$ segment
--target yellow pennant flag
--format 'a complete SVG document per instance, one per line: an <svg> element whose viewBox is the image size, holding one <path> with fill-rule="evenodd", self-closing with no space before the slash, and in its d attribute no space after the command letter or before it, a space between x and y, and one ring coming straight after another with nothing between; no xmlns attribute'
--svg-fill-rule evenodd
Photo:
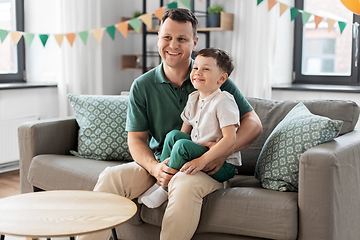
<svg viewBox="0 0 360 240"><path fill-rule="evenodd" d="M18 31L13 32L9 33L11 34L11 37L13 41L14 46L16 46L20 40L23 35L23 33Z"/></svg>
<svg viewBox="0 0 360 240"><path fill-rule="evenodd" d="M165 10L164 6L154 11L154 15L160 20L162 19L162 15L164 14Z"/></svg>
<svg viewBox="0 0 360 240"><path fill-rule="evenodd" d="M328 31L330 32L333 28L336 21L332 19L327 19L328 27Z"/></svg>
<svg viewBox="0 0 360 240"><path fill-rule="evenodd" d="M64 35L65 34L55 34L54 37L57 42L59 46L60 48L61 46L63 41Z"/></svg>
<svg viewBox="0 0 360 240"><path fill-rule="evenodd" d="M67 35L66 33L66 38L67 38L71 46L73 46L73 45L76 35L75 33L68 33Z"/></svg>
<svg viewBox="0 0 360 240"><path fill-rule="evenodd" d="M128 25L127 21L125 21L120 23L119 23L115 25L119 32L126 38L127 38L128 29Z"/></svg>
<svg viewBox="0 0 360 240"><path fill-rule="evenodd" d="M92 33L98 42L101 43L102 41L102 40L104 29L100 28L98 29L94 29L93 28Z"/></svg>
<svg viewBox="0 0 360 240"><path fill-rule="evenodd" d="M144 14L140 16L139 17L143 23L147 25L151 30L152 28L152 14L146 13L148 14Z"/></svg>
<svg viewBox="0 0 360 240"><path fill-rule="evenodd" d="M314 15L315 29L319 28L318 27L318 26L323 19L322 17L315 15Z"/></svg>
<svg viewBox="0 0 360 240"><path fill-rule="evenodd" d="M268 0L268 11L269 11L274 7L277 2L276 0Z"/></svg>
<svg viewBox="0 0 360 240"><path fill-rule="evenodd" d="M285 4L279 2L280 12L280 17L289 7L289 6Z"/></svg>

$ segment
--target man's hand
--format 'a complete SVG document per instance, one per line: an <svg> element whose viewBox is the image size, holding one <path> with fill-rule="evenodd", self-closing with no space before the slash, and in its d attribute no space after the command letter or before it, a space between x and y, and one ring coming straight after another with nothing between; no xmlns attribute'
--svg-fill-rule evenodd
<svg viewBox="0 0 360 240"><path fill-rule="evenodd" d="M152 172L152 175L157 179L157 183L161 185L163 187L168 187L168 184L173 176L174 175L178 172L178 170L168 167L167 165L169 161L169 158L168 158L162 162L157 164L154 168Z"/></svg>

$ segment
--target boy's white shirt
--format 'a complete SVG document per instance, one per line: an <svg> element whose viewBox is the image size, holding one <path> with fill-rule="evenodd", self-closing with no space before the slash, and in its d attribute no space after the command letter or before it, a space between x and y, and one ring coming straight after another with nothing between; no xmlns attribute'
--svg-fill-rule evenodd
<svg viewBox="0 0 360 240"><path fill-rule="evenodd" d="M195 91L189 95L187 103L181 115L182 120L187 124L192 126L191 137L192 141L197 143L206 142L218 142L223 137L222 135L221 128L231 125L236 125L236 131L240 124L239 118L240 119L238 107L233 96L228 92L218 89L206 98L202 99L201 100L199 91ZM240 152L236 152L229 156L226 161L236 166L241 166L241 156Z"/></svg>

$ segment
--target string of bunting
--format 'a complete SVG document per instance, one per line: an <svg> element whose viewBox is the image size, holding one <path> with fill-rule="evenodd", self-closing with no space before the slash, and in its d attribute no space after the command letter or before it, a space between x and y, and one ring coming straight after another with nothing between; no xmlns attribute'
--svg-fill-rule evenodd
<svg viewBox="0 0 360 240"><path fill-rule="evenodd" d="M141 29L141 21L152 30L152 15L156 16L160 21L165 10L165 6L163 6L150 13L146 13L135 18L114 24L114 25L96 29L94 29L78 32L59 34L39 34L17 31L12 31L0 29L0 39L1 43L9 36L11 37L15 47L23 36L28 47L30 46L36 36L38 36L44 48L48 40L51 35L53 35L60 48L64 39L65 37L72 47L77 36L78 36L86 46L90 32L100 44L102 41L105 30L111 38L115 40L116 29L127 39L128 29L129 24L138 34ZM341 33L342 33L347 23L309 13L291 6L287 5L276 0L268 0L268 12L278 3L280 10L280 16L288 9L290 9L290 17L292 22L300 13L302 17L303 26L307 23L312 15L314 15L315 29L325 18L327 22L329 31L333 29L336 22L337 22ZM178 2L182 3L186 7L190 9L190 0L177 0L166 5L166 8L173 9L178 7ZM264 0L257 0L257 5L261 4Z"/></svg>

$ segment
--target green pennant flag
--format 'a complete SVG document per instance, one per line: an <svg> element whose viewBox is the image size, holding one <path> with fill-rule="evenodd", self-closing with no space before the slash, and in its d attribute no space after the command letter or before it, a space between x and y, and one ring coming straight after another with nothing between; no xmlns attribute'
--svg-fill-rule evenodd
<svg viewBox="0 0 360 240"><path fill-rule="evenodd" d="M9 32L10 31L0 29L0 37L1 43L4 41L7 36Z"/></svg>
<svg viewBox="0 0 360 240"><path fill-rule="evenodd" d="M49 37L49 35L45 34L40 34L39 37L43 45L44 48Z"/></svg>
<svg viewBox="0 0 360 240"><path fill-rule="evenodd" d="M81 31L83 32L79 32L78 34L82 40L85 46L87 43L87 41L89 33L88 31Z"/></svg>
<svg viewBox="0 0 360 240"><path fill-rule="evenodd" d="M257 0L257 5L258 5L262 2L264 1L262 0Z"/></svg>
<svg viewBox="0 0 360 240"><path fill-rule="evenodd" d="M170 9L174 9L178 8L178 6L177 1L176 3L175 1L167 5L167 8Z"/></svg>
<svg viewBox="0 0 360 240"><path fill-rule="evenodd" d="M140 26L141 22L139 18L134 18L128 21L128 22L131 27L137 32L139 33L140 31Z"/></svg>
<svg viewBox="0 0 360 240"><path fill-rule="evenodd" d="M106 28L106 30L110 36L114 41L115 37L115 33L116 29L114 25L112 26L110 26Z"/></svg>
<svg viewBox="0 0 360 240"><path fill-rule="evenodd" d="M179 2L183 4L186 8L190 9L191 8L190 4L190 0L179 0Z"/></svg>
<svg viewBox="0 0 360 240"><path fill-rule="evenodd" d="M30 47L31 44L33 40L35 35L30 33L25 33L23 36L26 42L28 47Z"/></svg>
<svg viewBox="0 0 360 240"><path fill-rule="evenodd" d="M338 24L340 29L341 35L343 31L347 24L347 23L340 21L338 21Z"/></svg>
<svg viewBox="0 0 360 240"><path fill-rule="evenodd" d="M291 17L291 21L293 21L299 13L300 13L298 9L291 7L290 9Z"/></svg>
<svg viewBox="0 0 360 240"><path fill-rule="evenodd" d="M302 15L302 22L304 26L308 21L312 14L311 14L307 12L303 12Z"/></svg>

